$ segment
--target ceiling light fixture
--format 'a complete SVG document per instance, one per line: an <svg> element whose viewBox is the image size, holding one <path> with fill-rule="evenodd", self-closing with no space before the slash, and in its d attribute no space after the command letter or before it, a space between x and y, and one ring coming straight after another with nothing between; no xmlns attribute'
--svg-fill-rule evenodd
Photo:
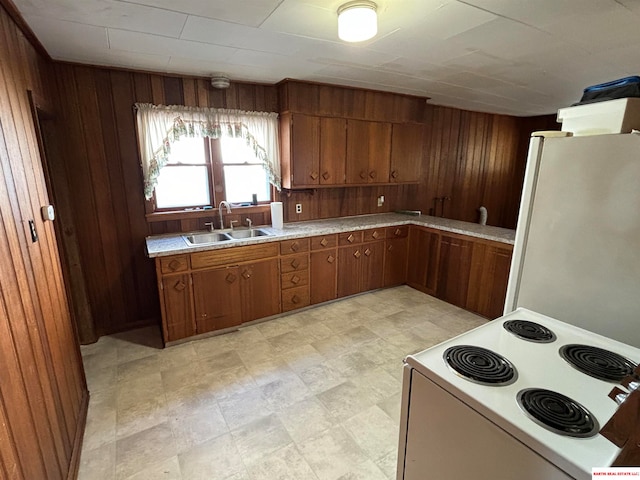
<svg viewBox="0 0 640 480"><path fill-rule="evenodd" d="M215 75L211 77L211 85L215 88L220 89L224 89L229 88L230 84L230 82L229 78L221 74L215 74Z"/></svg>
<svg viewBox="0 0 640 480"><path fill-rule="evenodd" d="M347 2L338 8L338 35L341 40L348 42L359 42L367 40L374 37L377 33L377 17L376 10L377 6L373 1L360 0Z"/></svg>

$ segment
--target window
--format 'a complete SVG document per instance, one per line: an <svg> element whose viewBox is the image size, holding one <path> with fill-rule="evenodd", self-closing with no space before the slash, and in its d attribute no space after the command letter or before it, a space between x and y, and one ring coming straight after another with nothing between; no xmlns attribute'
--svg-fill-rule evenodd
<svg viewBox="0 0 640 480"><path fill-rule="evenodd" d="M222 200L238 204L250 204L255 193L259 202L269 202L271 198L271 188L268 175L261 162L242 138L221 137L220 139L183 137L172 144L167 164L160 171L154 193L154 210L161 211L201 207L209 205L215 206Z"/></svg>

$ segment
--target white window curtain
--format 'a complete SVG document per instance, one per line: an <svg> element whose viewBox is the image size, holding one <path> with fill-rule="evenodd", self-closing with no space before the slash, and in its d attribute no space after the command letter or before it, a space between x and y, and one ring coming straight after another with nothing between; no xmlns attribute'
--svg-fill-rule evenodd
<svg viewBox="0 0 640 480"><path fill-rule="evenodd" d="M215 139L223 136L244 138L255 153L256 157L262 161L271 183L279 190L281 189L281 178L279 153L278 114L266 112L248 112L239 110L177 106L170 106L136 103L135 107L144 182L144 193L147 200L152 197L160 170L167 163L172 144L184 136L193 137L210 137Z"/></svg>

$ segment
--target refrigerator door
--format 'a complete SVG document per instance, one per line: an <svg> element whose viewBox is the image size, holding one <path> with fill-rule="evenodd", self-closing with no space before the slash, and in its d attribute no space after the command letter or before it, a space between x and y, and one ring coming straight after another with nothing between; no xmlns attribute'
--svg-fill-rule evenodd
<svg viewBox="0 0 640 480"><path fill-rule="evenodd" d="M640 348L640 134L563 138L532 139L531 144L505 308L506 313L521 306Z"/></svg>

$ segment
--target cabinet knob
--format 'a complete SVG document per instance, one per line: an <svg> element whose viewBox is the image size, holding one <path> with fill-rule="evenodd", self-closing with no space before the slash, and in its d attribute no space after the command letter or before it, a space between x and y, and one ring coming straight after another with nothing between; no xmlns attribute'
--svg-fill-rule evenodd
<svg viewBox="0 0 640 480"><path fill-rule="evenodd" d="M349 243L353 243L355 239L356 238L352 235L354 234L350 234L347 238L347 240Z"/></svg>
<svg viewBox="0 0 640 480"><path fill-rule="evenodd" d="M390 252L392 252L394 248L393 245L389 245L388 250Z"/></svg>
<svg viewBox="0 0 640 480"><path fill-rule="evenodd" d="M227 283L231 284L235 282L237 278L235 274L231 273L230 273L226 276L225 281L226 279Z"/></svg>
<svg viewBox="0 0 640 480"><path fill-rule="evenodd" d="M311 179L316 180L318 177L319 176L317 172L312 172L310 175Z"/></svg>
<svg viewBox="0 0 640 480"><path fill-rule="evenodd" d="M367 178L367 174L363 169L360 173L360 178L364 180L365 179Z"/></svg>
<svg viewBox="0 0 640 480"><path fill-rule="evenodd" d="M325 247L328 243L328 242L326 238L324 238L319 242L322 247Z"/></svg>
<svg viewBox="0 0 640 480"><path fill-rule="evenodd" d="M394 235L396 236L400 236L402 232L402 230L401 229L397 229L394 231Z"/></svg>
<svg viewBox="0 0 640 480"><path fill-rule="evenodd" d="M178 281L174 283L173 288L174 290L178 291L182 291L186 288L186 284L181 280L178 280Z"/></svg>
<svg viewBox="0 0 640 480"><path fill-rule="evenodd" d="M291 267L295 269L299 269L298 268L300 264L300 263L297 259L293 259L290 263Z"/></svg>
<svg viewBox="0 0 640 480"><path fill-rule="evenodd" d="M295 295L291 298L291 300L293 304L297 304L300 303L300 299L298 295L297 294L293 294Z"/></svg>
<svg viewBox="0 0 640 480"><path fill-rule="evenodd" d="M174 259L168 264L168 266L171 271L176 271L179 267L180 269L181 264L178 260Z"/></svg>
<svg viewBox="0 0 640 480"><path fill-rule="evenodd" d="M360 258L361 254L359 250L356 250L353 255L356 258Z"/></svg>
<svg viewBox="0 0 640 480"><path fill-rule="evenodd" d="M208 314L207 316L207 313L202 313L201 316L203 318L207 318Z"/></svg>
<svg viewBox="0 0 640 480"><path fill-rule="evenodd" d="M295 284L294 285L299 283L301 279L301 278L296 275L294 275L291 279L291 283Z"/></svg>
<svg viewBox="0 0 640 480"><path fill-rule="evenodd" d="M365 256L369 257L371 254L372 253L370 249L367 248L364 252Z"/></svg>
<svg viewBox="0 0 640 480"><path fill-rule="evenodd" d="M378 231L374 231L372 234L372 238L376 239L380 236L379 235Z"/></svg>
<svg viewBox="0 0 640 480"><path fill-rule="evenodd" d="M242 277L246 279L247 279L251 278L251 274L250 270L247 269L242 272Z"/></svg>
<svg viewBox="0 0 640 480"><path fill-rule="evenodd" d="M395 179L395 178L399 177L397 176L399 175L397 170L393 170L391 173L391 177Z"/></svg>
<svg viewBox="0 0 640 480"><path fill-rule="evenodd" d="M299 245L297 241L296 241L291 244L290 249L295 252L298 251L299 247Z"/></svg>
<svg viewBox="0 0 640 480"><path fill-rule="evenodd" d="M369 176L371 179L375 179L377 175L377 174L375 170L371 170L373 171L370 171Z"/></svg>
<svg viewBox="0 0 640 480"><path fill-rule="evenodd" d="M328 171L327 173L326 170L322 175L322 176L324 180L328 180L331 176Z"/></svg>
<svg viewBox="0 0 640 480"><path fill-rule="evenodd" d="M329 255L326 260L327 260L327 262L331 264L335 261L335 257L331 255Z"/></svg>

